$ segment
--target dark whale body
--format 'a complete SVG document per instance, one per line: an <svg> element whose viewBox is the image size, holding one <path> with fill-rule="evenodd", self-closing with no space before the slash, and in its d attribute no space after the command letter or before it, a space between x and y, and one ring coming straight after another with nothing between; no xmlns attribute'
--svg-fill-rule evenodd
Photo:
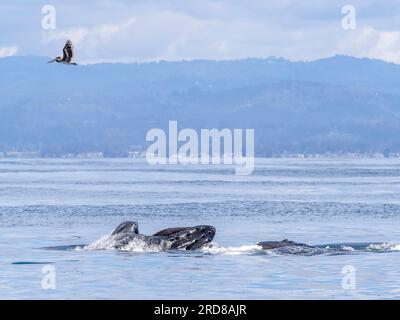
<svg viewBox="0 0 400 320"><path fill-rule="evenodd" d="M287 247L290 246L300 247L307 248L314 248L314 247L301 243L293 242L295 241L290 241L286 239L285 239L281 241L266 241L258 242L257 245L262 246L260 247L264 250L269 250Z"/></svg>
<svg viewBox="0 0 400 320"><path fill-rule="evenodd" d="M165 229L158 232L153 235L144 235L139 233L138 222L126 221L117 226L117 228L113 231L112 236L114 237L116 249L121 249L133 241L142 241L149 246L156 246L164 250L193 250L200 249L205 245L213 240L216 231L214 227L206 225L202 225L191 227L178 227Z"/></svg>

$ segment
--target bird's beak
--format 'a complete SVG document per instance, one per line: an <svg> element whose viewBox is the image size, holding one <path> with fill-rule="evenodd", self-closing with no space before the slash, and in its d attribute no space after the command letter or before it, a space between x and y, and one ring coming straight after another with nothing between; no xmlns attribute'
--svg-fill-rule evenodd
<svg viewBox="0 0 400 320"><path fill-rule="evenodd" d="M52 63L56 61L56 58L52 60L46 63Z"/></svg>

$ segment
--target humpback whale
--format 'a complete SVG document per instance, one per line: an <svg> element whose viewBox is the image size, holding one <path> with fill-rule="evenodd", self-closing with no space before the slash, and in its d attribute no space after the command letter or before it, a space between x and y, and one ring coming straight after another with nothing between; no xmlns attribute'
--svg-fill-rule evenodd
<svg viewBox="0 0 400 320"><path fill-rule="evenodd" d="M211 242L215 236L216 230L214 227L207 225L202 225L190 227L179 227L164 229L152 235L144 235L139 233L138 223L134 221L126 221L117 226L111 235L114 241L114 247L117 249L122 249L131 242L137 241L141 241L150 247L155 246L160 248L163 250L194 250L202 248L206 244Z"/></svg>

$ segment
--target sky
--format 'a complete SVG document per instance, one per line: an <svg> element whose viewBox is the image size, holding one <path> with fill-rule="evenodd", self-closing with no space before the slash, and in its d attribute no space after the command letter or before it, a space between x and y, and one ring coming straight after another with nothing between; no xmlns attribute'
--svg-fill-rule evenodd
<svg viewBox="0 0 400 320"><path fill-rule="evenodd" d="M161 0L157 1L149 0L124 1L120 0L86 0L52 1L0 0L0 57L19 55L37 55L51 57L59 56L66 40L71 39L74 44L77 63L120 62L135 62L169 60L212 59L216 60L254 58L281 57L295 61L309 61L341 54L362 57L374 58L400 64L400 0L346 0L281 0L277 1L261 0Z"/></svg>

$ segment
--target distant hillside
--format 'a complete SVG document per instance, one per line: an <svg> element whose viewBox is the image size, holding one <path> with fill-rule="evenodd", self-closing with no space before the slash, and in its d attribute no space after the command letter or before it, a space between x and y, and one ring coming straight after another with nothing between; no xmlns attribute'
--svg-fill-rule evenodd
<svg viewBox="0 0 400 320"><path fill-rule="evenodd" d="M272 58L261 60L166 62L142 64L100 64L76 67L54 64L46 65L47 58L37 57L9 57L0 59L0 151L15 150L39 150L45 155L59 155L67 153L102 151L111 156L122 155L136 145L146 145L145 136L148 130L155 127L165 128L170 120L178 120L179 127L204 128L255 128L256 142L256 154L260 156L286 152L306 152L313 153L336 152L400 152L400 66L376 60L338 56L311 62L294 62Z"/></svg>

